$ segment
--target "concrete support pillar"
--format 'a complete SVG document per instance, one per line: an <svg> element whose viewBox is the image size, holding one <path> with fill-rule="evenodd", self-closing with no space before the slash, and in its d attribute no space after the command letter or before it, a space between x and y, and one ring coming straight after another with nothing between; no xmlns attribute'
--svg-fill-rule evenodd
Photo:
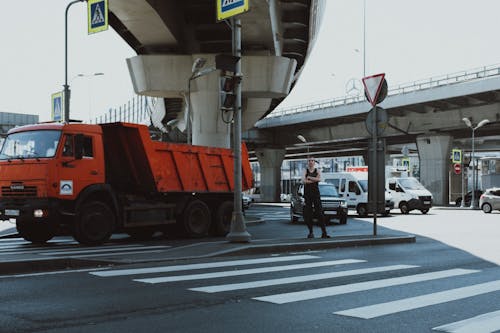
<svg viewBox="0 0 500 333"><path fill-rule="evenodd" d="M267 202L280 202L281 186L280 187L281 175L281 167L285 154L285 149L258 148L260 149L256 149L256 155L260 164L261 176L260 193L261 191L261 200Z"/></svg>
<svg viewBox="0 0 500 333"><path fill-rule="evenodd" d="M425 135L417 137L416 141L419 155L420 165L420 181L433 195L435 205L448 205L449 196L448 198L449 183L448 178L452 137L447 135Z"/></svg>

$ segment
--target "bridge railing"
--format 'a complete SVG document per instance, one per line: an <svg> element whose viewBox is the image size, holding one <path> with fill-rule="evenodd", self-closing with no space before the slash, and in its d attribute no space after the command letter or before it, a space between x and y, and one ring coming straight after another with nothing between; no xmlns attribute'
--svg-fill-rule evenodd
<svg viewBox="0 0 500 333"><path fill-rule="evenodd" d="M120 122L126 122L144 124L149 125L151 117L151 98L144 96L136 95L127 102L120 106L115 108L111 108L106 112L96 117L89 123L101 124L99 123Z"/></svg>
<svg viewBox="0 0 500 333"><path fill-rule="evenodd" d="M459 72L429 78L408 83L400 84L396 86L389 87L388 95L396 95L449 85L470 81L483 79L496 76L500 76L500 65L496 64ZM276 109L267 116L267 118L281 117L283 116L316 110L335 107L366 101L363 91L357 95L348 95L326 100L299 105L281 109Z"/></svg>

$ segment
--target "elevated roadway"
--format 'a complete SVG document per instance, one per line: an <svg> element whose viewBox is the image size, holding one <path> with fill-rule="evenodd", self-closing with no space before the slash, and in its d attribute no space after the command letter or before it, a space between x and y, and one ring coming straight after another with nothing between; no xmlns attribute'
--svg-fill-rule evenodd
<svg viewBox="0 0 500 333"><path fill-rule="evenodd" d="M474 126L485 118L491 122L475 132L477 150L500 150L500 66L491 66L467 72L452 74L390 89L389 95L381 105L388 113L388 120L385 124L385 130L382 136L385 140L387 154L393 153L400 154L403 145L409 145L420 156L420 177L423 184L434 194L435 202L442 205L448 201L450 161L451 148L460 148L468 151L471 146L471 129L465 125L462 118L468 118ZM302 157L308 152L324 157L358 155L366 157L371 135L367 132L365 122L371 105L361 96L347 97L289 109L276 110L265 118L257 122L255 128L247 133L246 139L260 163L263 171L262 179L264 184L275 184L276 169L283 159ZM269 189L262 189L264 196L275 197L277 185L266 185ZM300 134L308 140L305 144L296 138ZM455 187L461 179L455 179Z"/></svg>

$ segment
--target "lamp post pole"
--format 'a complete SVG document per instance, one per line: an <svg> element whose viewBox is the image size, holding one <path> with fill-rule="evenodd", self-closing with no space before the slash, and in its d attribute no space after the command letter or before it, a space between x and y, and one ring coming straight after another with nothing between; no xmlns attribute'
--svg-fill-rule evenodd
<svg viewBox="0 0 500 333"><path fill-rule="evenodd" d="M68 34L67 30L68 22L68 13L70 6L78 2L83 2L87 0L74 0L67 5L65 12L65 77L64 92L63 97L64 95L64 121L69 123L70 111L70 89L68 83Z"/></svg>
<svg viewBox="0 0 500 333"><path fill-rule="evenodd" d="M475 197L476 193L476 177L477 179L476 170L476 166L474 162L475 160L475 130L476 130L485 125L489 123L489 119L484 119L482 120L474 127L471 122L468 118L463 118L464 123L472 130L472 144L471 159L470 163L472 164L472 183L473 183L472 187L472 191L470 209L479 209L478 204Z"/></svg>

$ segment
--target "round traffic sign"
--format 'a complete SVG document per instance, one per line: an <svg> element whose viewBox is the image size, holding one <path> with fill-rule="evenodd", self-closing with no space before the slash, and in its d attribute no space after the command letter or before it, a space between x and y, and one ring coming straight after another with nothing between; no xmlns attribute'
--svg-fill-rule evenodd
<svg viewBox="0 0 500 333"><path fill-rule="evenodd" d="M458 175L461 173L461 165L459 163L455 163L457 164L454 164L453 169L454 167L454 173Z"/></svg>
<svg viewBox="0 0 500 333"><path fill-rule="evenodd" d="M376 122L375 126L378 137L384 133L388 123L388 115L386 110L380 107L376 106L370 110L365 121L365 125L367 130L370 135L373 135L373 128L374 122ZM376 110L376 119L375 121L375 108Z"/></svg>

